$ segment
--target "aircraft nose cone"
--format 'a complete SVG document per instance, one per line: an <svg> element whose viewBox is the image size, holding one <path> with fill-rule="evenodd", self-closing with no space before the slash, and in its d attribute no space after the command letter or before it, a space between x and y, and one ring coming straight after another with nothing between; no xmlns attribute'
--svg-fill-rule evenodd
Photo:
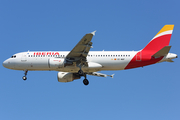
<svg viewBox="0 0 180 120"><path fill-rule="evenodd" d="M8 68L8 61L6 60L3 62L3 66L6 68Z"/></svg>

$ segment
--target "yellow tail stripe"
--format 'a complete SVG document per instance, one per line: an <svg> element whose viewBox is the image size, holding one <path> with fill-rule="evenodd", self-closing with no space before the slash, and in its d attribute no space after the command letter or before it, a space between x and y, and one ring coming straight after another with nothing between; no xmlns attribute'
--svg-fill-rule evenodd
<svg viewBox="0 0 180 120"><path fill-rule="evenodd" d="M165 25L156 35L156 36L161 33L166 31L173 30L174 26L175 25Z"/></svg>

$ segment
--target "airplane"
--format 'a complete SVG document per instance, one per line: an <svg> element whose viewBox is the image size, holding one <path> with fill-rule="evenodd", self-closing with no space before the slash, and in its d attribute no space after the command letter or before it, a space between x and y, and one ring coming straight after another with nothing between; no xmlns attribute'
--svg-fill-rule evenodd
<svg viewBox="0 0 180 120"><path fill-rule="evenodd" d="M6 68L16 70L23 70L24 72L23 80L27 80L27 71L58 71L57 78L59 82L70 82L76 79L80 79L83 75L85 79L83 81L84 85L88 85L90 83L87 79L87 75L90 75L102 77L112 77L112 79L114 75L107 75L102 73L98 73L98 71L122 70L130 69L139 67L143 67L149 65L162 62L174 62L171 60L177 58L177 54L169 53L171 46L169 46L170 39L173 31L174 25L165 25L154 37L142 50L136 51L89 51L92 47L92 43L91 41L93 36L94 36L96 31L86 34L79 42L71 51L31 51L16 53L12 57L8 59L3 62L3 66Z"/></svg>

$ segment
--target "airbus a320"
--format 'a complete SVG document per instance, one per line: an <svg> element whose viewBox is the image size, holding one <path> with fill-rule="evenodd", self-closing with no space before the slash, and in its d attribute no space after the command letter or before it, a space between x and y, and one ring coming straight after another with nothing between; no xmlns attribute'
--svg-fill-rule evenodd
<svg viewBox="0 0 180 120"><path fill-rule="evenodd" d="M90 75L102 77L108 77L108 76L113 78L114 75L108 75L97 72L99 71L122 70L130 69L149 65L162 62L173 62L172 59L177 58L177 54L169 53L171 46L169 46L170 39L173 31L174 25L165 25L154 37L142 50L136 51L89 51L92 47L92 41L91 43L92 38L95 34L96 31L85 35L74 48L70 51L31 51L16 53L12 57L8 59L3 62L3 66L6 68L16 70L23 70L24 72L23 80L27 80L27 71L58 71L57 77L59 82L70 82L76 79L80 79L83 75L84 79L83 81L84 85L88 85L90 83L87 79L87 75Z"/></svg>

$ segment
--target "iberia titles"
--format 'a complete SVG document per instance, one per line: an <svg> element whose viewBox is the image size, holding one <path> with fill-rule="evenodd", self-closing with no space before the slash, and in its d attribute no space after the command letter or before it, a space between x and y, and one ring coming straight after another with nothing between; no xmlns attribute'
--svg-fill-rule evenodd
<svg viewBox="0 0 180 120"><path fill-rule="evenodd" d="M34 52L34 55L59 55L59 53L57 52Z"/></svg>

